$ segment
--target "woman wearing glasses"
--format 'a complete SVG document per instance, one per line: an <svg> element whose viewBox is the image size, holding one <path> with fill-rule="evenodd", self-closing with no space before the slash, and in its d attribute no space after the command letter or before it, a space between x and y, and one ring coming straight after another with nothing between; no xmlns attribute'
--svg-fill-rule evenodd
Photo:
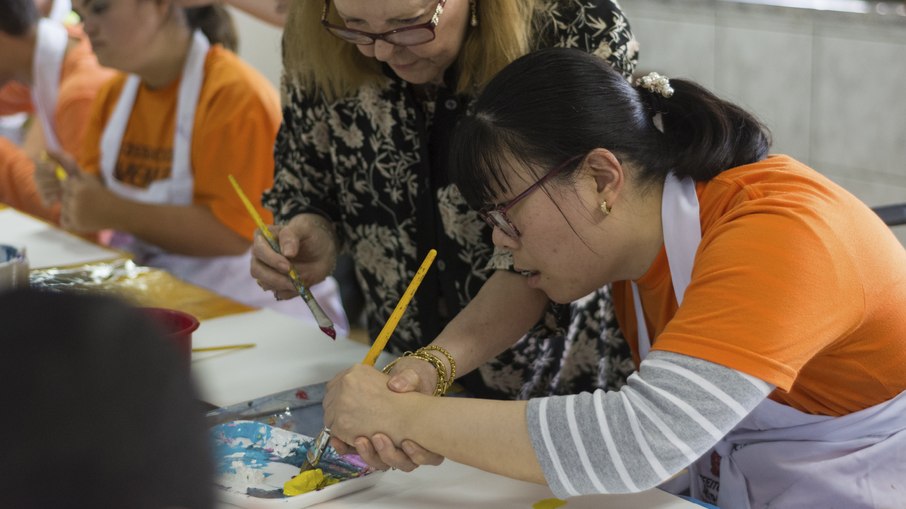
<svg viewBox="0 0 906 509"><path fill-rule="evenodd" d="M383 385L384 374L358 367L330 383L325 402L325 421L337 439L347 442L381 429L397 442L406 438L457 461L518 478L548 483L558 497L639 491L658 485L688 465L693 496L727 509L755 507L901 507L906 486L906 398L906 250L870 208L819 173L784 155L769 156L770 134L753 116L693 83L649 74L634 86L597 59L566 49L546 49L512 63L488 85L469 116L460 123L452 144L452 179L493 225L495 246L510 251L527 287L542 291L556 302L566 302L613 282L615 309L640 368L620 390L504 402L393 393Z"/></svg>
<svg viewBox="0 0 906 509"><path fill-rule="evenodd" d="M376 336L430 248L438 250L438 259L420 287L390 342L392 352L413 351L433 340L456 357L464 386L478 395L509 398L590 389L622 383L631 366L626 345L617 330L605 289L579 303L551 310L546 321L540 321L549 302L542 292L526 289L505 256L494 256L489 242L491 231L466 204L447 176L448 141L453 125L467 111L481 87L505 64L536 47L570 46L595 54L629 77L637 58L636 43L616 2L607 0L304 0L292 3L284 35L284 119L276 144L274 186L264 197L264 204L274 212L284 257L255 241L252 274L282 299L295 296L285 277L291 261L303 277L316 282L330 273L340 250L353 256L357 278L365 294L367 325L371 339ZM404 359L395 367L430 393L435 387L435 367L420 359ZM481 351L459 351L456 346L462 337L481 338ZM598 328L592 335L574 325L592 323ZM481 302L452 320L473 298ZM468 361L471 357L492 360L486 364ZM528 336L509 348L538 323ZM548 342L553 335L566 340Z"/></svg>

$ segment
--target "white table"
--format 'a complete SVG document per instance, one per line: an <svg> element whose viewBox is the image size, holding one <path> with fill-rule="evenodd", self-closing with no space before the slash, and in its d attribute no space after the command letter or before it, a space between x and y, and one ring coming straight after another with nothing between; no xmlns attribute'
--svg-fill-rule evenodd
<svg viewBox="0 0 906 509"><path fill-rule="evenodd" d="M269 310L262 310L203 321L193 337L193 347L254 342L258 345L251 349L193 354L192 369L204 400L220 406L227 406L281 391L322 382L355 363L361 362L368 349L365 345L342 338L332 341L315 326ZM447 460L440 467L422 467L409 474L399 471L387 471L373 487L313 506L319 509L375 508L400 509L484 507L529 509L537 501L554 497L547 487L510 479ZM660 490L650 490L639 494L584 497L569 499L566 509L593 508L693 508L697 506ZM390 358L385 354L378 360L378 365L388 362ZM223 508L235 507L224 503Z"/></svg>
<svg viewBox="0 0 906 509"><path fill-rule="evenodd" d="M362 361L370 347L343 337L332 340L316 326L272 310L263 309L250 312L203 320L199 328L193 335L193 347L201 347L248 343L256 343L255 348L193 353L192 372L199 386L202 400L218 406L227 406L285 390L327 381L336 374ZM383 353L376 365L383 366L391 357Z"/></svg>
<svg viewBox="0 0 906 509"><path fill-rule="evenodd" d="M0 206L0 244L7 244L25 248L31 269L66 266L125 258L123 253L102 247L14 209Z"/></svg>
<svg viewBox="0 0 906 509"><path fill-rule="evenodd" d="M380 509L453 509L476 508L511 509L531 509L536 502L555 497L547 487L527 482L510 479L447 460L438 467L421 467L410 473L399 471L388 471L372 487L312 506L313 509L352 509L357 508ZM701 509L699 506L657 489L634 494L585 496L568 499L564 509L637 509L642 508L665 509ZM235 509L236 505L220 504L220 509Z"/></svg>

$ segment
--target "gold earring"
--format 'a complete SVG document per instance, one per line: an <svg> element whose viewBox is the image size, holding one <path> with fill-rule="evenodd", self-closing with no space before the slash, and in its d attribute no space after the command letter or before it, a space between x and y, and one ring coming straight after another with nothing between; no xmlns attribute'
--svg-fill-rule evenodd
<svg viewBox="0 0 906 509"><path fill-rule="evenodd" d="M477 0L470 0L470 6L471 16L470 23L471 27L478 27L477 4Z"/></svg>
<svg viewBox="0 0 906 509"><path fill-rule="evenodd" d="M604 215L607 216L611 213L612 209L612 207L608 206L608 205L605 199L600 205L600 208Z"/></svg>

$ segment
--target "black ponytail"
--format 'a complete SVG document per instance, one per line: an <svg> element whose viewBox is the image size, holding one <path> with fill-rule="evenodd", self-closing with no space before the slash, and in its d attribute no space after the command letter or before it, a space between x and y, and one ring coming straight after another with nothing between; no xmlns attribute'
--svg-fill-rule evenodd
<svg viewBox="0 0 906 509"><path fill-rule="evenodd" d="M459 121L451 143L451 177L471 206L484 206L506 187L506 163L520 162L540 172L599 147L611 150L618 158L639 168L641 181L662 182L670 171L701 181L709 180L726 169L764 159L770 147L770 133L753 115L719 98L691 81L671 80L673 95L666 98L659 92L634 86L602 59L576 49L550 48L534 52L515 60L490 81L474 105L473 113ZM559 174L568 180L577 164Z"/></svg>
<svg viewBox="0 0 906 509"><path fill-rule="evenodd" d="M637 85L636 89L640 98L647 106L653 122L661 123L667 150L672 151L671 168L679 177L688 176L698 181L709 180L726 169L762 160L767 156L771 145L771 138L768 129L750 113L736 105L721 99L698 84L688 80L672 79L670 85L675 93L668 98L657 91L653 91Z"/></svg>
<svg viewBox="0 0 906 509"><path fill-rule="evenodd" d="M219 44L234 52L238 52L238 36L233 19L228 10L220 5L209 5L209 6L186 8L184 10L189 26L193 29L200 29L212 44Z"/></svg>

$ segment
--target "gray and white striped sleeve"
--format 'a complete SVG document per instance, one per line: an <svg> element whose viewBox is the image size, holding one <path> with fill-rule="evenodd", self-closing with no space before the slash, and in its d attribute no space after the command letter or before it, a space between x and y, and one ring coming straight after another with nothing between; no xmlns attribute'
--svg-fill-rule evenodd
<svg viewBox="0 0 906 509"><path fill-rule="evenodd" d="M761 402L774 389L772 385L738 371L704 360L670 352L652 351L620 391L586 393L529 400L527 412L528 427L534 449L548 483L555 495L562 498L586 494L637 492L655 487L693 462L715 444Z"/></svg>

